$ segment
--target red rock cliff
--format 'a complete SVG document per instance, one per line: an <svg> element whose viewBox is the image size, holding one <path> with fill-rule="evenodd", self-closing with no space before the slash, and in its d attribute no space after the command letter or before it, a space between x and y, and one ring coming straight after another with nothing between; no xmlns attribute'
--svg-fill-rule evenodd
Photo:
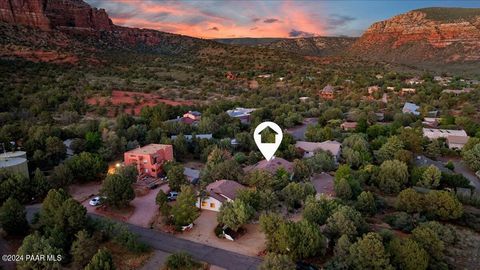
<svg viewBox="0 0 480 270"><path fill-rule="evenodd" d="M480 10L470 10L468 16L462 17L454 16L460 12L466 13L465 9L432 8L432 9L418 10L399 15L387 20L375 23L371 26L367 30L352 47L352 53L373 59L397 61L405 60L410 62L415 61L429 60L437 62L466 61L480 61ZM434 11L433 15L428 14Z"/></svg>
<svg viewBox="0 0 480 270"><path fill-rule="evenodd" d="M113 25L106 12L102 9L91 8L88 4L80 0L0 0L0 20L8 23L24 25L42 29L43 30L50 30L60 28L65 28L93 30L112 30Z"/></svg>

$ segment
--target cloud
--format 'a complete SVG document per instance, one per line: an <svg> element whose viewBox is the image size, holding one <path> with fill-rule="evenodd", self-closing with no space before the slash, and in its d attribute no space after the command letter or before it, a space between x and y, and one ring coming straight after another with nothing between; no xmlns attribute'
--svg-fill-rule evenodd
<svg viewBox="0 0 480 270"><path fill-rule="evenodd" d="M257 27L254 27L250 28L250 30L257 30L259 28Z"/></svg>
<svg viewBox="0 0 480 270"><path fill-rule="evenodd" d="M315 36L315 33L302 31L300 30L292 29L289 33L289 37L311 37Z"/></svg>
<svg viewBox="0 0 480 270"><path fill-rule="evenodd" d="M212 27L207 30L211 31L219 31L219 28L217 27Z"/></svg>
<svg viewBox="0 0 480 270"><path fill-rule="evenodd" d="M266 19L262 22L267 23L272 23L279 22L281 21L275 18L268 18Z"/></svg>
<svg viewBox="0 0 480 270"><path fill-rule="evenodd" d="M330 15L327 19L327 24L326 28L329 29L334 29L345 26L346 25L355 20L357 19L355 18L350 16L338 14L330 14Z"/></svg>
<svg viewBox="0 0 480 270"><path fill-rule="evenodd" d="M254 18L253 17L252 22L257 22L261 20L260 18Z"/></svg>

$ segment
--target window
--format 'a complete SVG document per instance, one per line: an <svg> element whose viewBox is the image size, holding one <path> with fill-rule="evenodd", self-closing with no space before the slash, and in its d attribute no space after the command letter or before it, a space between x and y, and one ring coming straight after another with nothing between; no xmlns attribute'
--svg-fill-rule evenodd
<svg viewBox="0 0 480 270"><path fill-rule="evenodd" d="M204 207L208 206L207 205L207 202L203 201L201 206Z"/></svg>
<svg viewBox="0 0 480 270"><path fill-rule="evenodd" d="M210 208L215 208L215 203L210 203Z"/></svg>

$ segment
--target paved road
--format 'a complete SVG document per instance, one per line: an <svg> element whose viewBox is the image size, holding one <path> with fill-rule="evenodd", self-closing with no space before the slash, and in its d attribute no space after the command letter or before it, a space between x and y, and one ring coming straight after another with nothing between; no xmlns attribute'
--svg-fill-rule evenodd
<svg viewBox="0 0 480 270"><path fill-rule="evenodd" d="M287 129L287 133L291 134L296 140L305 140L305 134L306 130L309 125L314 125L318 123L318 118L305 118L302 125L297 126Z"/></svg>
<svg viewBox="0 0 480 270"><path fill-rule="evenodd" d="M187 240L174 237L173 235L157 231L126 223L124 223L132 232L138 234L141 241L149 245L154 249L169 253L184 251L190 254L197 259L203 261L210 263L208 264L216 265L229 270L255 270L261 262L261 259L256 257L252 257L217 248ZM27 215L28 221L32 219L35 213L39 211L39 205L35 205L31 206L27 206ZM87 214L93 218L103 218L103 217L90 213Z"/></svg>

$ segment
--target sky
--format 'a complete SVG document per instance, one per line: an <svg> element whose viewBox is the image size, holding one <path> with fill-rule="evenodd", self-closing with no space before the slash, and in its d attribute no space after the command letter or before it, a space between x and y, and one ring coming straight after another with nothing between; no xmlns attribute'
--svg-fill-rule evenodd
<svg viewBox="0 0 480 270"><path fill-rule="evenodd" d="M203 38L273 37L288 37L292 38L314 36L358 36L373 23L415 9L426 7L480 7L480 0L460 1L380 0L310 0L306 1L300 0L195 0L86 0L91 6L105 9L115 24L125 26L151 29Z"/></svg>

